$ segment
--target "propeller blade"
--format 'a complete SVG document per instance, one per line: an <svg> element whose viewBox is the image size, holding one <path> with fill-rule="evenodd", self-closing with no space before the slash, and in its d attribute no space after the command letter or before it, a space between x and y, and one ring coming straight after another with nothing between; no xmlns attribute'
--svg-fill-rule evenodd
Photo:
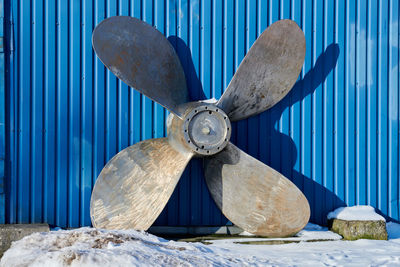
<svg viewBox="0 0 400 267"><path fill-rule="evenodd" d="M135 18L124 16L115 16L104 20L93 30L92 41L93 47L97 55L106 67L120 79L130 86L134 88L151 99L157 102L175 114L181 117L178 107L181 104L188 102L188 95L184 73L178 57L169 41L157 30L150 25L142 21Z"/></svg>
<svg viewBox="0 0 400 267"><path fill-rule="evenodd" d="M168 138L157 138L143 141L127 148L123 150L113 157L106 165L101 172L97 180L92 193L91 202L91 218L93 226L97 228L114 229L126 229L147 230L157 218L163 209L171 195L183 171L193 155L191 152L179 151L170 145Z"/></svg>
<svg viewBox="0 0 400 267"><path fill-rule="evenodd" d="M301 70L304 61L305 53L305 38L303 32L294 21L288 20L280 20L268 27L259 37L252 46L243 60L223 95L219 100L217 105L227 113L231 121L236 121L244 119L262 112L272 107L278 102L290 91L297 79Z"/></svg>
<svg viewBox="0 0 400 267"><path fill-rule="evenodd" d="M208 187L217 205L226 217L236 225L248 232L258 235L273 237L281 237L293 235L302 229L308 222L310 215L310 208L307 200L300 190L289 180L278 172L247 154L232 144L230 142L225 149L219 153L204 159L205 165L205 176Z"/></svg>

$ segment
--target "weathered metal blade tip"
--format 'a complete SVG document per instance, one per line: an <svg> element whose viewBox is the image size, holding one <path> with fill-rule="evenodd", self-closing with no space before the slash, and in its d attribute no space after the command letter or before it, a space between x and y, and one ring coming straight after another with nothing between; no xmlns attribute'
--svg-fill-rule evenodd
<svg viewBox="0 0 400 267"><path fill-rule="evenodd" d="M290 90L293 86L299 75L304 61L306 44L304 34L297 24L293 21L287 19L278 21L270 26L259 36L246 55L217 105L227 113L231 121L237 121L260 113L270 108L280 101Z"/></svg>
<svg viewBox="0 0 400 267"><path fill-rule="evenodd" d="M150 25L138 19L126 16L115 16L104 20L96 26L92 36L92 45L97 55L104 65L120 79L127 84L163 106L180 117L181 115L177 107L181 104L188 102L188 96L185 76L181 65L179 59L170 43L163 34Z"/></svg>
<svg viewBox="0 0 400 267"><path fill-rule="evenodd" d="M140 142L121 151L110 160L103 169L97 180L92 193L90 214L93 226L98 228L113 229L126 229L147 230L157 218L163 209L171 195L181 175L193 155L188 152L182 152L177 150L170 145L167 138L161 138L157 139L152 139Z"/></svg>
<svg viewBox="0 0 400 267"><path fill-rule="evenodd" d="M291 236L301 230L308 222L310 215L310 208L307 200L300 190L289 180L278 172L247 154L232 144L230 143L222 152L213 156L205 158L205 176L207 185L214 200L225 216L236 225L248 232L262 236L277 237Z"/></svg>

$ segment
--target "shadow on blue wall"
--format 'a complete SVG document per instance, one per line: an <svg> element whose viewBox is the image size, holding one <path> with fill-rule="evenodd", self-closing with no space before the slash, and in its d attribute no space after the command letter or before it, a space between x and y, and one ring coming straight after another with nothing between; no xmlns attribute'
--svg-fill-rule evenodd
<svg viewBox="0 0 400 267"><path fill-rule="evenodd" d="M291 137L278 131L276 126L284 110L297 102L301 101L307 96L314 93L317 88L325 81L328 75L335 67L340 53L338 44L332 44L327 47L325 51L319 55L315 64L306 74L302 79L296 82L290 93L269 111L271 115L271 119L270 123L267 127L271 132L271 140L280 140L281 146L286 149L279 151L280 159L289 159L290 165L281 164L284 166L281 171L284 175L288 177L303 191L309 202L311 210L311 221L323 225L327 225L327 221L326 217L327 213L338 207L346 206L345 202L332 192L322 185L294 169L294 165L299 158L298 148ZM271 162L270 166L279 170L280 160L276 160Z"/></svg>
<svg viewBox="0 0 400 267"><path fill-rule="evenodd" d="M188 226L192 226L199 225L204 226L208 225L211 226L224 225L230 223L219 210L212 198L205 183L203 169L203 161L199 158L193 158L184 171L174 192L169 200L167 205L153 225ZM185 75L191 101L208 99L204 93L202 84L198 77L194 66L190 49L183 40L175 36L170 36L168 39L176 51L182 65Z"/></svg>
<svg viewBox="0 0 400 267"><path fill-rule="evenodd" d="M311 221L323 225L327 224L326 216L328 212L338 207L347 206L344 202L332 192L320 184L294 169L294 165L298 159L298 150L294 142L291 137L278 131L276 126L284 111L291 105L303 100L306 96L311 94L324 82L328 75L335 67L340 53L338 44L331 44L326 49L318 58L311 70L307 72L303 79L297 81L289 94L270 110L266 111L270 117L265 126L270 136L264 138L269 138L272 140L279 140L282 148L278 154L280 159L288 159L289 163L282 164L281 160L273 160L265 163L278 170L280 169L280 164L285 166L280 170L284 175L291 179L305 194L310 204L311 212ZM178 201L180 205L188 205L189 207L182 209L191 214L180 214L179 211L172 211L181 217L197 218L197 220L189 219L175 222L180 225L220 225L228 222L220 213L214 203L207 203L206 207L201 207L201 205L193 205L193 202L199 201L199 196L186 196L192 204L178 200L181 196L179 191L194 183L198 183L201 192L203 205L206 198L211 199L206 187L201 166L201 161L195 159L185 171L171 199L172 203ZM192 101L201 100L206 99L202 85L197 75L192 59L190 50L182 39L171 35L168 39L176 50L185 72L190 97ZM167 207L155 224L163 225L163 217L167 216ZM212 218L200 218L204 213L204 209L209 209L207 213ZM193 176L189 174L189 169L195 170L201 174ZM240 147L251 155L252 153L245 148L247 147ZM172 205L168 205L171 213Z"/></svg>

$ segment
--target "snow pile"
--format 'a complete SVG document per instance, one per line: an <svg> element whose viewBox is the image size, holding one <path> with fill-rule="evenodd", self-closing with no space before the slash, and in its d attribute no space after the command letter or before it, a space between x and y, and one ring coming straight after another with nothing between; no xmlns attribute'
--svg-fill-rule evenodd
<svg viewBox="0 0 400 267"><path fill-rule="evenodd" d="M385 218L375 212L375 209L371 206L364 205L360 205L358 206L346 207L342 207L335 210L329 213L327 217L329 219L337 219L349 221L385 221Z"/></svg>
<svg viewBox="0 0 400 267"><path fill-rule="evenodd" d="M33 234L13 243L12 247L6 252L1 260L0 265L9 267L18 266L161 266L241 266L245 265L272 266L376 266L384 265L389 266L400 266L400 224L388 223L389 241L375 240L308 242L303 242L312 236L315 241L334 236L327 229L316 225L310 224L294 238L301 242L281 245L259 245L237 244L234 239L213 240L212 244L192 243L169 241L144 232L136 231L111 231L88 228L84 228L73 230L64 230ZM247 237L241 240L252 239Z"/></svg>
<svg viewBox="0 0 400 267"><path fill-rule="evenodd" d="M0 266L90 266L135 266L139 265L164 266L171 266L192 264L197 265L216 264L220 262L217 257L201 246L195 246L185 243L177 243L172 241L168 241L146 233L138 231L112 231L89 228L81 228L76 230L65 230L42 233L36 233L26 237L19 241L13 243L11 248L6 252L0 262Z"/></svg>

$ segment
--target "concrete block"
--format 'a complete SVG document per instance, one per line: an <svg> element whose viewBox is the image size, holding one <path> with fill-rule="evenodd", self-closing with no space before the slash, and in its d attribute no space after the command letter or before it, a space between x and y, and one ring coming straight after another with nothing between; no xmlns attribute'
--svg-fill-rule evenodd
<svg viewBox="0 0 400 267"><path fill-rule="evenodd" d="M386 228L386 222L381 220L348 220L334 219L330 219L328 222L330 230L343 236L343 239L347 240L368 239L383 240L387 240L388 235Z"/></svg>
<svg viewBox="0 0 400 267"><path fill-rule="evenodd" d="M2 257L5 251L10 247L12 242L19 240L26 236L36 232L47 232L50 230L48 224L0 224L0 257Z"/></svg>

